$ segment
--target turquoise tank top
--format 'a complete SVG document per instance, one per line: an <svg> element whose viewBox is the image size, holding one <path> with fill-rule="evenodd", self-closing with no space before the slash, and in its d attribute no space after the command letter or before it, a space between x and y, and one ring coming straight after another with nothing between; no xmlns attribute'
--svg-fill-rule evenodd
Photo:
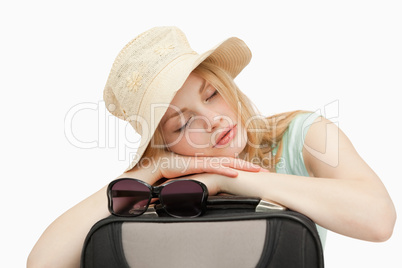
<svg viewBox="0 0 402 268"><path fill-rule="evenodd" d="M309 128L316 118L317 118L321 115L314 113L304 113L296 116L291 122L282 139L282 152L280 160L276 165L276 173L287 174L310 177L305 166L302 152L306 135ZM324 249L327 233L326 229L318 225L316 225L322 244ZM273 151L273 155L276 155L278 148L277 146Z"/></svg>

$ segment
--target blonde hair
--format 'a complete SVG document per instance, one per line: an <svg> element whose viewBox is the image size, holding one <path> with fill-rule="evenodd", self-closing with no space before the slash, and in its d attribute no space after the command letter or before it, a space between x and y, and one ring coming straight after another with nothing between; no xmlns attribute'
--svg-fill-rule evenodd
<svg viewBox="0 0 402 268"><path fill-rule="evenodd" d="M193 73L201 77L207 81L213 86L229 105L233 110L240 114L241 122L246 128L248 141L246 146L241 155L243 159L273 170L276 164L280 159L282 148L281 140L290 123L295 116L306 111L296 111L277 114L269 117L262 117L246 95L242 93L233 80L222 68L206 60L193 70ZM157 157L161 150L167 150L164 146L163 135L159 126L153 136L151 142L144 153L143 158L153 157ZM279 146L275 158L272 154L272 149Z"/></svg>

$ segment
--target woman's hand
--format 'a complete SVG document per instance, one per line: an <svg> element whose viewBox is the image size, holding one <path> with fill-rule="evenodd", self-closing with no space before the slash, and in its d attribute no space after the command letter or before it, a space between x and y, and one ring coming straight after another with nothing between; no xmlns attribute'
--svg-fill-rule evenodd
<svg viewBox="0 0 402 268"><path fill-rule="evenodd" d="M172 178L191 174L202 173L211 173L223 175L230 177L235 177L239 174L235 169L252 172L257 172L261 170L261 167L241 159L230 157L220 157L198 156L184 156L169 152L168 152L161 158L158 159L161 160L160 169L161 175L166 178Z"/></svg>
<svg viewBox="0 0 402 268"><path fill-rule="evenodd" d="M195 174L186 176L186 179L189 179L199 181L205 184L208 189L208 192L209 196L213 196L218 194L222 192L221 187L222 183L225 183L225 180L232 179L228 177L223 175L210 173L198 173L200 174Z"/></svg>
<svg viewBox="0 0 402 268"><path fill-rule="evenodd" d="M225 184L229 184L233 182L233 178L229 177L225 175L213 173L196 173L198 174L193 174L185 176L185 179L189 179L199 181L205 184L208 189L209 195L212 196L216 195L220 193L232 194L234 193L226 192L223 189L228 187L224 187ZM261 173L270 172L266 170L261 168L260 171L256 172L254 171L250 173ZM246 174L247 174L247 172L241 171L241 173ZM167 181L174 180L172 179L171 179Z"/></svg>
<svg viewBox="0 0 402 268"><path fill-rule="evenodd" d="M241 159L229 157L189 156L178 155L172 152L166 152L156 158L153 158L148 161L140 161L134 169L123 174L122 176L132 176L152 184L163 178L167 178L170 179L192 174L207 173L217 174L229 177L237 177L238 173L236 170L239 170L251 172L268 171L252 163Z"/></svg>

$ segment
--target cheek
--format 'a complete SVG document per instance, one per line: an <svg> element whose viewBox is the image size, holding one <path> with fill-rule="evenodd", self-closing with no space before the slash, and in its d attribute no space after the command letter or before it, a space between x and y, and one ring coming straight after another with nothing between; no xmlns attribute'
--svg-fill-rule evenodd
<svg viewBox="0 0 402 268"><path fill-rule="evenodd" d="M178 135L174 134L176 135L170 135L164 136L165 145L169 147L170 148L172 148L182 143L182 142L184 135Z"/></svg>
<svg viewBox="0 0 402 268"><path fill-rule="evenodd" d="M186 131L186 133L177 137L176 138L176 139L171 141L169 145L170 150L176 153L182 154L185 155L194 155L194 153L200 152L211 145L207 137L201 133L197 132Z"/></svg>
<svg viewBox="0 0 402 268"><path fill-rule="evenodd" d="M177 145L189 149L195 149L202 148L209 145L209 143L205 133L200 133L200 131L196 129L189 129L179 138L181 139L177 139Z"/></svg>
<svg viewBox="0 0 402 268"><path fill-rule="evenodd" d="M191 145L187 142L185 138L178 140L171 146L168 148L173 152L182 155L194 155L195 151Z"/></svg>

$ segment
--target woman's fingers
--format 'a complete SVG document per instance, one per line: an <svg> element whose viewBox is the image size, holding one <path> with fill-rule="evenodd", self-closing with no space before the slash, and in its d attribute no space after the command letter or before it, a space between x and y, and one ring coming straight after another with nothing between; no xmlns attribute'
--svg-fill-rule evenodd
<svg viewBox="0 0 402 268"><path fill-rule="evenodd" d="M184 173L188 174L203 173L213 173L227 176L231 177L235 177L239 174L235 170L231 168L229 164L225 165L224 163L228 163L233 160L231 159L227 159L224 161L220 161L219 157L192 157L191 161L189 162L190 164L184 171Z"/></svg>
<svg viewBox="0 0 402 268"><path fill-rule="evenodd" d="M241 170L251 172L269 172L268 170L264 169L257 165L247 161L241 159L229 157L203 157L197 156L195 157L172 154L167 157L168 161L165 160L160 163L164 163L160 168L162 175L166 178L170 178L182 176L191 174L204 173L211 173L223 175L230 177L236 177L239 173L235 170Z"/></svg>
<svg viewBox="0 0 402 268"><path fill-rule="evenodd" d="M201 172L197 172L198 173L202 173L202 172L209 173L213 173L222 175L230 177L236 177L238 176L238 172L235 170L229 167L223 166L219 166L221 167L212 167L203 169Z"/></svg>
<svg viewBox="0 0 402 268"><path fill-rule="evenodd" d="M241 159L233 158L232 157L232 161L230 163L229 167L240 170L252 172L257 172L261 170L262 168L259 166L250 162Z"/></svg>

